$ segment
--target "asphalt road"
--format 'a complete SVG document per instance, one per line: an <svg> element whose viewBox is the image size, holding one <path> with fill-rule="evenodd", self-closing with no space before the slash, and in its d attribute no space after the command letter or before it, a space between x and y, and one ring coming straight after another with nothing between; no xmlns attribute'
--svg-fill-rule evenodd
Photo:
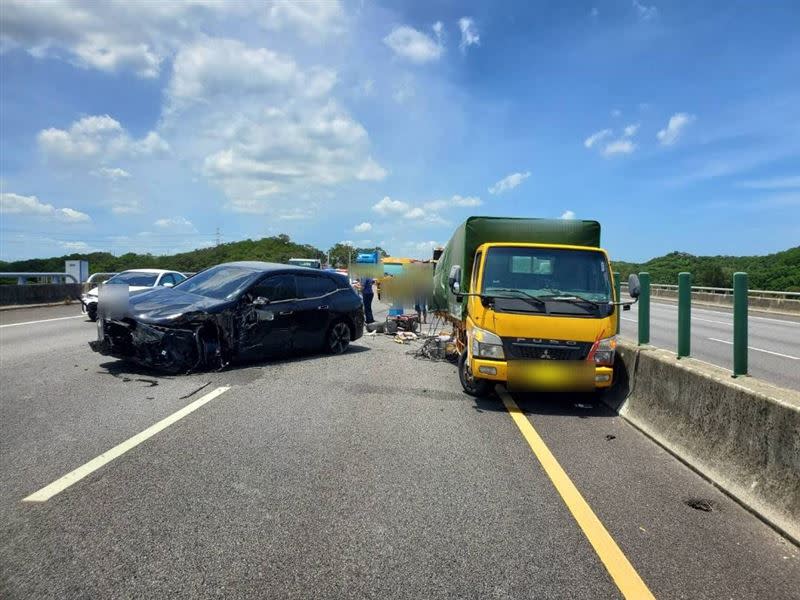
<svg viewBox="0 0 800 600"><path fill-rule="evenodd" d="M0 597L5 598L620 598L620 589L604 564L609 548L596 551L562 497L515 420L498 397L476 401L462 394L452 364L418 359L406 354L418 346L398 344L384 336L363 337L343 356L300 356L208 374L164 378L91 353L87 345L96 329L72 307L0 312ZM531 425L646 587L658 598L800 599L800 551L590 397L516 397L523 422ZM225 391L41 503L22 500L184 408L193 406L221 387ZM709 500L714 510L699 512L686 504L689 499Z"/></svg>
<svg viewBox="0 0 800 600"><path fill-rule="evenodd" d="M778 386L800 390L800 316L796 317L771 314L761 311L751 311L748 317L749 334L748 347L749 374ZM733 328L732 311L695 305L692 309L691 340L692 357L732 370L733 358ZM677 304L662 302L651 302L651 344L677 352ZM638 306L634 305L631 311L623 313L621 334L628 339L637 340Z"/></svg>

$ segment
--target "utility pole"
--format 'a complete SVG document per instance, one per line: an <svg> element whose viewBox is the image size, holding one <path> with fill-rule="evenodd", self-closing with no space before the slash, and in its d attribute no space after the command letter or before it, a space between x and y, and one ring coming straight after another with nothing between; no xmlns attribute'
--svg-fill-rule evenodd
<svg viewBox="0 0 800 600"><path fill-rule="evenodd" d="M216 231L215 236L216 246L218 246L221 244L221 240L220 231L219 227L216 227Z"/></svg>

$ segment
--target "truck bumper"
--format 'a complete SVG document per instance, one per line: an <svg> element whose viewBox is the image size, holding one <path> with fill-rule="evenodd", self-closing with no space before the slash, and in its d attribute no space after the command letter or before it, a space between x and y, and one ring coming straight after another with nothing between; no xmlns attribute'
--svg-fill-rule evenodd
<svg viewBox="0 0 800 600"><path fill-rule="evenodd" d="M504 383L508 383L509 375L509 362L476 358L472 358L471 363L471 369L474 377L478 379L484 379ZM611 387L613 383L613 368L605 366L594 366L594 388L599 389ZM555 361L534 361L537 362L557 362Z"/></svg>

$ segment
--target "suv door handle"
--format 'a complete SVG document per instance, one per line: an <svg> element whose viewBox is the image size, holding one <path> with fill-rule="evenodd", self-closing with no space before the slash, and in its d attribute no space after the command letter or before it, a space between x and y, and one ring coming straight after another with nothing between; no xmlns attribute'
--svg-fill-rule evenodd
<svg viewBox="0 0 800 600"><path fill-rule="evenodd" d="M317 310L328 310L329 308L329 306L327 305L317 306Z"/></svg>
<svg viewBox="0 0 800 600"><path fill-rule="evenodd" d="M282 311L277 314L284 316L289 315L290 315L294 313L294 311Z"/></svg>

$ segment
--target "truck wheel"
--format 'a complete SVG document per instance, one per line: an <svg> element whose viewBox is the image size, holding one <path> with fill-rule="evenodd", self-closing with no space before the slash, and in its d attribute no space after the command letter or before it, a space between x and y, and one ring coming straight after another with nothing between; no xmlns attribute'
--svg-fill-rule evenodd
<svg viewBox="0 0 800 600"><path fill-rule="evenodd" d="M490 392L492 385L490 381L482 379L476 379L473 375L467 361L468 357L468 350L466 350L459 356L458 366L459 378L464 392L473 397L480 397L487 396Z"/></svg>
<svg viewBox="0 0 800 600"><path fill-rule="evenodd" d="M96 321L97 319L97 305L95 304L91 304L87 306L87 317L92 321Z"/></svg>

